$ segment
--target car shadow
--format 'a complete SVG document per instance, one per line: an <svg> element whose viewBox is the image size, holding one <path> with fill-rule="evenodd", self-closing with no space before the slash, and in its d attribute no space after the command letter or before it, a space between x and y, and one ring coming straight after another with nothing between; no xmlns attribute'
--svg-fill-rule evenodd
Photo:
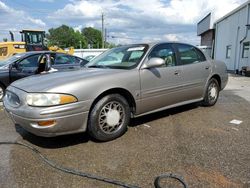
<svg viewBox="0 0 250 188"><path fill-rule="evenodd" d="M201 104L199 103L193 103L182 106L173 108L172 108L165 110L157 112L143 116L138 117L131 120L130 127L135 127L142 124L145 124L152 121L163 118L168 116L173 115L187 111L194 109L201 106Z"/></svg>
<svg viewBox="0 0 250 188"><path fill-rule="evenodd" d="M62 148L79 144L86 143L91 140L92 140L90 136L86 133L79 133L75 134L65 135L54 137L43 137L37 136L31 133L30 133L17 124L15 124L15 128L18 133L19 133L23 140L25 140L30 143L32 144L43 148L54 149Z"/></svg>
<svg viewBox="0 0 250 188"><path fill-rule="evenodd" d="M67 147L76 145L89 142L90 141L97 142L95 143L100 143L100 141L98 141L92 138L86 133L80 133L68 135L64 135L55 137L43 137L37 136L31 133L30 133L21 127L20 125L16 124L15 126L16 132L18 132L22 138L24 140L32 144L42 148L55 149ZM152 121L169 116L169 115L173 115L184 112L185 111L191 110L200 106L199 103L192 103L194 104L190 104L179 107L173 108L166 110L154 113L140 117L132 119L130 125L128 126L133 127Z"/></svg>

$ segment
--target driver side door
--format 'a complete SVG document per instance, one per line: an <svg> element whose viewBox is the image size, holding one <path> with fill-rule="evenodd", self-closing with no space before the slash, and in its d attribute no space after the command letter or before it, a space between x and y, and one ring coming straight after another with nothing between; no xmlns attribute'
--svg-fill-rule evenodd
<svg viewBox="0 0 250 188"><path fill-rule="evenodd" d="M40 58L41 54L34 54L36 55L32 55L25 58L16 63L16 65L12 67L12 69L10 71L10 81L12 82L25 77L29 76L34 75L36 70L37 70L38 66L39 56Z"/></svg>
<svg viewBox="0 0 250 188"><path fill-rule="evenodd" d="M174 49L171 44L168 43L164 44L160 44L154 47L150 53L145 61L147 61L151 58L155 58L155 57L164 59L166 64L161 67L158 67L143 69L140 70L141 87L141 99L140 104L139 113L147 113L147 112L166 107L167 106L172 105L181 101L182 99L182 78L181 80L182 67L177 65L176 57L176 53Z"/></svg>

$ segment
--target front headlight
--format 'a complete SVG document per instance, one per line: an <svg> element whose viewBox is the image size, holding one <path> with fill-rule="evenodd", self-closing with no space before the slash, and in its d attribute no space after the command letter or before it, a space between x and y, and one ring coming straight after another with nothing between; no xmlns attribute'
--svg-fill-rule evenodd
<svg viewBox="0 0 250 188"><path fill-rule="evenodd" d="M43 107L44 106L53 106L65 104L76 102L77 102L77 98L71 95L61 94L43 93L30 93L29 95L28 93L26 100L28 105L33 106Z"/></svg>

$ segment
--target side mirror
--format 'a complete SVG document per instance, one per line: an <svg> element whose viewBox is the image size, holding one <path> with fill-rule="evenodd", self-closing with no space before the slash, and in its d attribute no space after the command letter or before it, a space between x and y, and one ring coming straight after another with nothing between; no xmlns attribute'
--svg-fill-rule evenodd
<svg viewBox="0 0 250 188"><path fill-rule="evenodd" d="M145 62L142 68L145 69L154 68L155 67L159 67L165 65L165 61L161 58L159 58L155 57L157 58L153 58L149 59L146 63Z"/></svg>

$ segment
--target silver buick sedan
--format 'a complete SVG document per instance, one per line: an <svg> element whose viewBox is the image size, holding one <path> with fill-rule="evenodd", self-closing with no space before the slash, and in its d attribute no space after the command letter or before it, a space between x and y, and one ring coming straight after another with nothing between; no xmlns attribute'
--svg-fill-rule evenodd
<svg viewBox="0 0 250 188"><path fill-rule="evenodd" d="M49 74L32 76L15 82L8 87L3 101L5 109L15 124L18 124L28 131L39 136L50 137L87 131L94 138L101 141L106 141L114 139L122 135L126 130L131 118L140 116L170 108L187 104L201 101L204 106L211 106L215 104L218 98L220 92L226 85L228 78L226 67L223 62L212 60L197 48L189 44L165 42L167 43L136 44L118 47L110 50L97 57L92 61L83 70L64 72L58 72Z"/></svg>

